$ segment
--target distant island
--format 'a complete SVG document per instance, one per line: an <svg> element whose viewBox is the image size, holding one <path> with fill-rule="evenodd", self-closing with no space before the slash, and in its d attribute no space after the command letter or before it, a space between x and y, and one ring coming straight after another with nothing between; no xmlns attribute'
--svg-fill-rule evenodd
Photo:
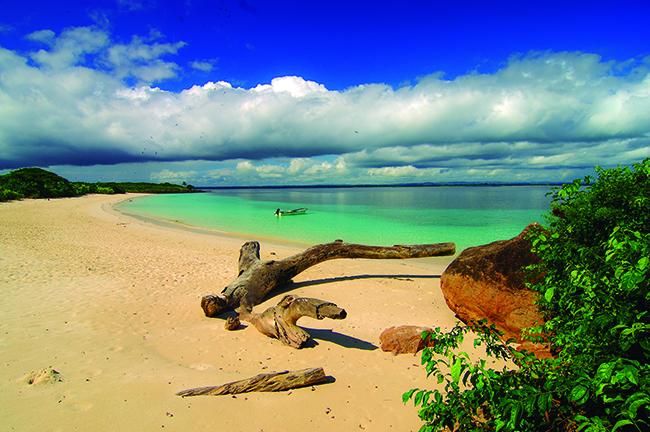
<svg viewBox="0 0 650 432"><path fill-rule="evenodd" d="M180 185L169 183L121 182L72 182L52 172L39 168L21 168L0 176L0 201L18 200L25 198L50 198L73 197L92 194L152 193L156 194L171 193L190 193L199 191L191 185L184 184Z"/></svg>
<svg viewBox="0 0 650 432"><path fill-rule="evenodd" d="M198 186L197 188L203 190L223 190L246 189L335 189L358 188L389 188L412 187L471 187L480 186L498 187L521 186L562 186L564 182L421 182L417 183L390 183L368 184L300 184L276 185L233 185L211 186Z"/></svg>

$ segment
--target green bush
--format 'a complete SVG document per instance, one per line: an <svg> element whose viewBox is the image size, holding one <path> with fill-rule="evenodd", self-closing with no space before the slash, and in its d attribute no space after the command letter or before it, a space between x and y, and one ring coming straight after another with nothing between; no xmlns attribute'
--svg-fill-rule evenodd
<svg viewBox="0 0 650 432"><path fill-rule="evenodd" d="M129 192L142 193L182 193L197 192L193 185L179 185L168 183L161 184L138 182L100 182L96 183L78 182L70 182L66 179L52 172L38 168L22 168L0 176L0 201L23 198L47 198L80 196L88 194L121 194Z"/></svg>
<svg viewBox="0 0 650 432"><path fill-rule="evenodd" d="M0 176L0 188L3 188L14 191L27 198L51 198L75 196L75 191L73 186L68 180L53 173L39 168L22 168Z"/></svg>
<svg viewBox="0 0 650 432"><path fill-rule="evenodd" d="M1 188L0 191L0 202L14 200L18 200L23 198L23 195L15 191L9 189Z"/></svg>
<svg viewBox="0 0 650 432"><path fill-rule="evenodd" d="M540 360L529 354L519 352L497 338L494 331L481 322L470 326L478 333L477 344L484 343L490 355L514 361L519 368L495 370L487 366L485 360L473 362L466 353L458 352L458 344L470 328L459 325L446 334L438 330L427 336L434 339L437 345L423 352L422 360L428 375L434 375L444 386L444 390L412 390L404 394L404 402L412 398L424 423L421 431L440 431L446 428L467 431L495 430L500 431L650 431L650 365L650 324L648 279L650 250L650 163L648 159L630 168L596 169L597 179L578 180L553 191L551 209L546 226L531 233L532 250L540 257L540 263L528 269L536 283L529 286L540 293L539 307L546 317L545 326L531 330L531 334L541 334L551 346L556 358Z"/></svg>

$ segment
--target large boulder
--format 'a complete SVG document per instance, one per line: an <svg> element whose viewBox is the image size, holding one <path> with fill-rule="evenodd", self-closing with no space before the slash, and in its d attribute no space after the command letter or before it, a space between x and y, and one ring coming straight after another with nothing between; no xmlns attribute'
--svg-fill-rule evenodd
<svg viewBox="0 0 650 432"><path fill-rule="evenodd" d="M544 347L523 341L521 333L522 329L542 324L544 319L535 304L538 294L525 287L525 267L539 261L532 252L530 243L526 238L526 234L533 225L529 225L521 234L509 240L498 241L485 245L466 249L448 266L441 276L441 289L448 305L462 322L478 321L485 318L504 333L504 339L514 338L517 342L524 342L522 348L535 352L539 357L548 355Z"/></svg>
<svg viewBox="0 0 650 432"><path fill-rule="evenodd" d="M392 352L394 355L408 353L414 354L421 350L426 346L433 346L431 341L426 342L420 337L424 331L432 332L431 328L409 325L402 325L385 329L380 336L380 346L383 352Z"/></svg>

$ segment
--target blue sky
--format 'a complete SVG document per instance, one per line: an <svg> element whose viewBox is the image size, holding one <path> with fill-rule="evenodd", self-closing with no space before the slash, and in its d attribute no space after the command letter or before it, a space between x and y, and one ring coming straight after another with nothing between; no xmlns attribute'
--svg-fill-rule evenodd
<svg viewBox="0 0 650 432"><path fill-rule="evenodd" d="M94 2L8 2L0 15L0 171L22 166L43 166L74 180L186 181L198 185L432 182L461 181L564 181L590 173L594 165L629 164L650 156L650 7L645 1L559 2L412 1L408 2L203 1L109 0Z"/></svg>

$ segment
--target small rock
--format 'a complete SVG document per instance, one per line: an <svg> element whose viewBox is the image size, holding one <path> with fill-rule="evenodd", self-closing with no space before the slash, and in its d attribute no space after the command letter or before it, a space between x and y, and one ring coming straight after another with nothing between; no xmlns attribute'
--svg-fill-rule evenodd
<svg viewBox="0 0 650 432"><path fill-rule="evenodd" d="M380 338L380 346L383 351L387 352L391 352L395 355L399 354L408 353L414 354L421 350L425 347L425 342L422 340L421 336L424 331L431 331L431 328L409 325L402 325L388 328L381 333ZM426 346L432 346L432 342L428 342Z"/></svg>

